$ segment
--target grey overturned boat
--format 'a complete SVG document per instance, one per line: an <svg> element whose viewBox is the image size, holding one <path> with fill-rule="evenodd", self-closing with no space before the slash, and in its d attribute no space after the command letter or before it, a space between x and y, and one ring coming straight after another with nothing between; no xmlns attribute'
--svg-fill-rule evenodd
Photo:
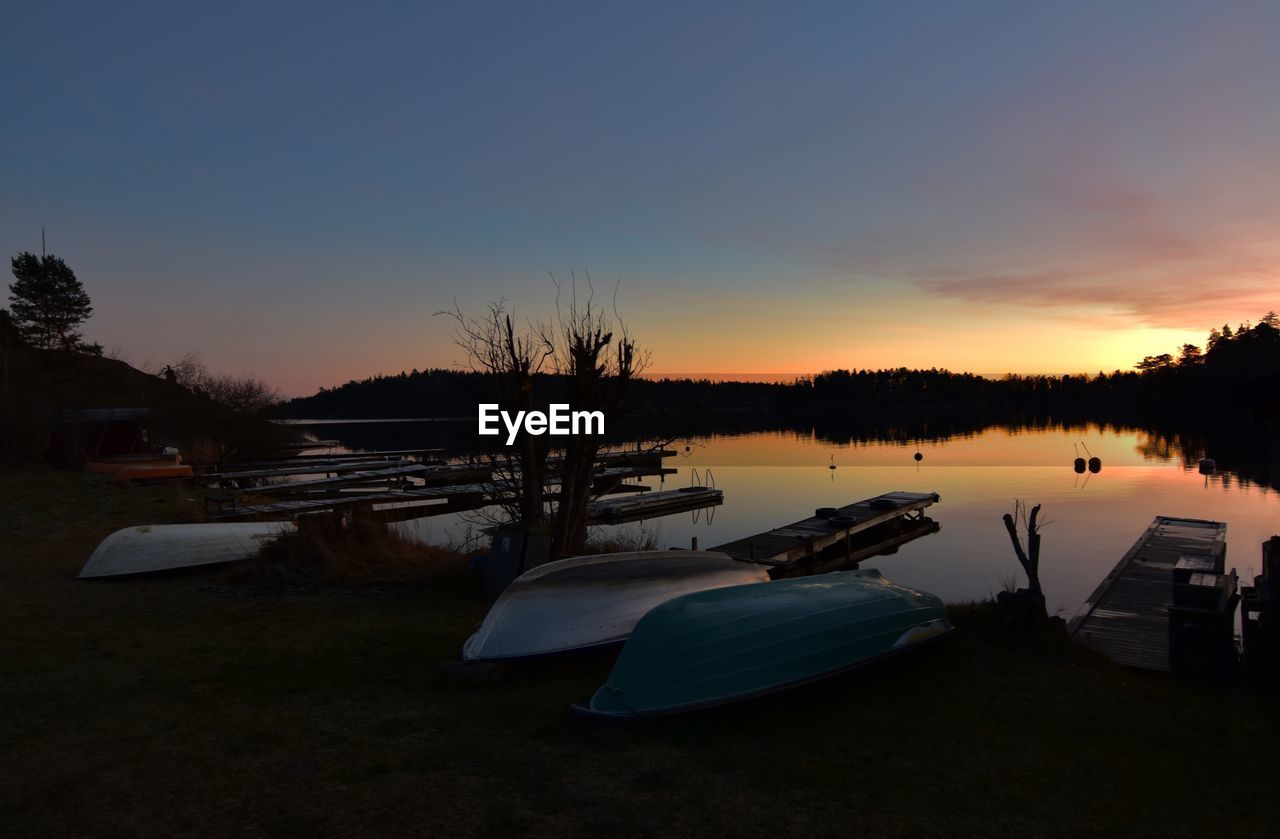
<svg viewBox="0 0 1280 839"><path fill-rule="evenodd" d="M493 605L477 632L464 643L462 658L471 661L514 659L555 654L624 642L640 619L653 607L684 594L769 580L765 567L734 559L722 553L679 550L618 553L569 558L535 567L513 581Z"/></svg>
<svg viewBox="0 0 1280 839"><path fill-rule="evenodd" d="M205 523L137 526L121 529L109 535L95 549L79 574L80 579L146 573L244 560L255 556L265 544L283 533L295 531L296 527L292 522L249 522L245 523Z"/></svg>

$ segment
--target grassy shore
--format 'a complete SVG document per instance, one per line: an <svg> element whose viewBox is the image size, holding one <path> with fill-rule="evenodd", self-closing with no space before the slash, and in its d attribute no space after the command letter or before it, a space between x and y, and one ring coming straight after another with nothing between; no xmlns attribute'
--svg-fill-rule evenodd
<svg viewBox="0 0 1280 839"><path fill-rule="evenodd" d="M709 713L623 728L586 724L569 717L568 704L589 695L609 671L609 656L503 671L495 682L465 680L442 670L487 608L456 558L424 554L422 566L392 583L360 582L287 592L243 583L228 570L88 583L74 577L97 541L120 526L181 520L200 506L191 489L119 487L75 473L28 471L0 475L0 829L10 835L708 835L1043 835L1262 836L1274 831L1274 700L1227 687L1195 685L1117 668L1051 634L1029 637L1004 629L987 607L956 608L957 640L935 650L795 692Z"/></svg>

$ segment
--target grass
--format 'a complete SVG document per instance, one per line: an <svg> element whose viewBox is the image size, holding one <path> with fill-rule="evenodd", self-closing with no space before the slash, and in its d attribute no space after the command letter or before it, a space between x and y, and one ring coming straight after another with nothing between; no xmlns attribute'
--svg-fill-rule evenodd
<svg viewBox="0 0 1280 839"><path fill-rule="evenodd" d="M30 471L0 475L0 812L11 835L479 835L1018 835L1273 835L1274 700L1227 687L1191 684L1114 667L1053 634L1011 634L986 605L957 606L955 643L803 690L704 714L624 727L585 724L569 716L568 703L587 697L609 672L609 656L504 670L497 682L464 680L442 669L487 609L465 574L432 571L398 576L393 587L350 581L298 591L242 584L230 569L114 581L78 581L74 576L96 542L118 526L186 517L199 499L183 489L114 486L79 474ZM420 560L448 566L448 556Z"/></svg>

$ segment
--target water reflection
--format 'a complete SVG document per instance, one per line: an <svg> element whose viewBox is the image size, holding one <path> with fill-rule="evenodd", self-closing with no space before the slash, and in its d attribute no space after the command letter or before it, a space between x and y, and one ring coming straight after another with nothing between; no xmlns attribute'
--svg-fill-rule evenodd
<svg viewBox="0 0 1280 839"><path fill-rule="evenodd" d="M654 490L686 485L691 470L712 468L726 499L723 507L602 529L601 538L626 540L640 534L663 546L688 547L695 536L703 549L809 516L818 507L839 506L894 490L938 492L942 500L929 511L941 532L903 544L895 555L863 561L862 567L878 567L893 580L935 592L950 601L988 597L1000 589L1018 569L999 518L1018 500L1043 504L1052 523L1044 532L1041 576L1050 610L1072 613L1157 514L1228 522L1228 563L1248 578L1259 572L1261 543L1280 530L1280 502L1272 489L1280 468L1269 432L1255 429L1189 432L1117 427L1103 424L1063 426L1044 423L1030 427L999 426L935 438L900 434L877 440L855 430L837 434L795 428L682 438L670 447L679 453L667 463L680 471L669 480L646 480ZM394 442L365 425L351 439L341 427L327 426L324 433L370 449L442 443L456 451L437 423L406 440L407 427L397 427ZM460 540L472 522L465 513L428 519L408 525L418 537L437 542ZM1077 445L1085 445L1106 467L1079 475L1073 468ZM1201 475L1197 464L1207 454L1217 459L1217 472ZM473 428L468 422L451 432L464 445Z"/></svg>

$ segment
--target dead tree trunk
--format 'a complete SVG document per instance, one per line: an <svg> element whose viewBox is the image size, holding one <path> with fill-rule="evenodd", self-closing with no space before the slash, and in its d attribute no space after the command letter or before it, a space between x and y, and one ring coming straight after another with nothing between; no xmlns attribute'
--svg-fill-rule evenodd
<svg viewBox="0 0 1280 839"><path fill-rule="evenodd" d="M1023 510L1022 502L1016 502L1014 514L1005 513L1002 518L1017 558L1028 580L1028 588L1010 592L1002 592L998 599L1003 604L1033 620L1047 619L1047 611L1038 572L1041 542L1039 515L1042 505L1036 504L1030 511L1025 521L1027 537L1025 550L1019 535L1016 516Z"/></svg>

